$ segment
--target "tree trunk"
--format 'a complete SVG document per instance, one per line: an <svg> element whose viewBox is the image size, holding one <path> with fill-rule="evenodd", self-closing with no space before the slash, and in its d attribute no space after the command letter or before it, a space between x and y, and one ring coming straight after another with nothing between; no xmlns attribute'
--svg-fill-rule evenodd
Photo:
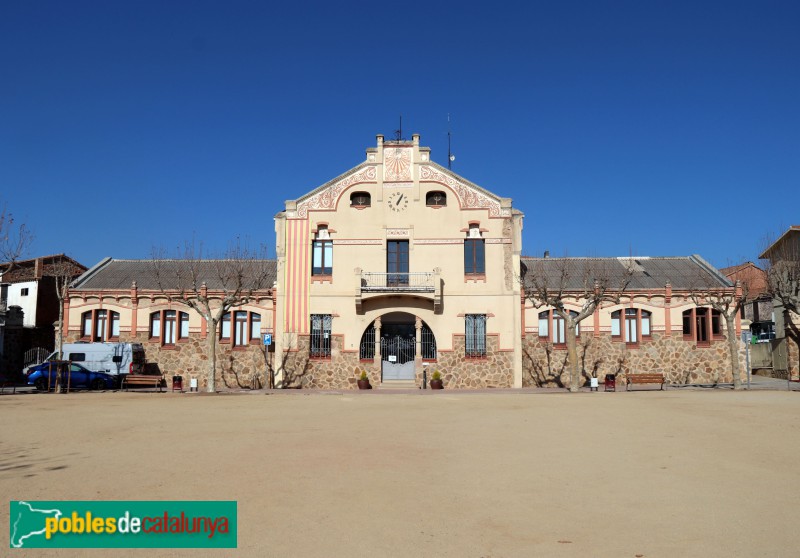
<svg viewBox="0 0 800 558"><path fill-rule="evenodd" d="M58 329L56 333L56 342L58 353L58 360L62 359L63 355L63 300L61 297L59 300L59 313L57 325Z"/></svg>
<svg viewBox="0 0 800 558"><path fill-rule="evenodd" d="M207 320L209 327L207 331L208 338L209 366L207 382L207 392L211 393L215 392L216 355L217 343L217 324L212 320Z"/></svg>
<svg viewBox="0 0 800 558"><path fill-rule="evenodd" d="M733 312L725 315L727 330L727 334L731 363L731 370L734 390L739 390L742 388L741 384L739 360L737 338L735 332L735 312Z"/></svg>
<svg viewBox="0 0 800 558"><path fill-rule="evenodd" d="M570 372L570 392L578 392L580 388L581 373L579 366L577 351L577 344L575 332L575 325L572 319L567 319L565 322L565 332L568 360L568 368Z"/></svg>

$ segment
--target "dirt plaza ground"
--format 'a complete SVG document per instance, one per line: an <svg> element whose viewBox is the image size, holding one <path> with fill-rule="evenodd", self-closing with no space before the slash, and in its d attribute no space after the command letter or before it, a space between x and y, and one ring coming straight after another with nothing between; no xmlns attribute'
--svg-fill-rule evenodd
<svg viewBox="0 0 800 558"><path fill-rule="evenodd" d="M795 474L800 458L800 393L789 392L684 391L560 394L439 392L420 394L290 394L205 395L141 393L26 394L0 397L3 431L0 441L0 491L7 500L238 500L238 550L105 550L9 551L10 556L446 556L458 557L557 556L667 557L686 556L798 556L800 552L800 492ZM0 507L6 549L8 545L9 503Z"/></svg>

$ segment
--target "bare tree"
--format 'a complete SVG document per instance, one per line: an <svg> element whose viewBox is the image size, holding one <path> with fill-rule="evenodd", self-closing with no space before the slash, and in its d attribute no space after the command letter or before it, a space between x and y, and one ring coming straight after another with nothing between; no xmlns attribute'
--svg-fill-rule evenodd
<svg viewBox="0 0 800 558"><path fill-rule="evenodd" d="M735 323L736 317L745 303L749 293L749 284L745 281L737 280L734 287L726 286L716 282L708 275L702 275L697 278L689 292L690 299L698 306L709 306L724 318L726 325L726 334L731 362L731 370L734 390L742 389L740 374L738 341L735 331Z"/></svg>
<svg viewBox="0 0 800 558"><path fill-rule="evenodd" d="M13 269L21 256L27 252L34 237L24 224L15 225L15 221L12 214L3 207L0 211L0 276Z"/></svg>
<svg viewBox="0 0 800 558"><path fill-rule="evenodd" d="M581 370L577 346L576 331L578 324L593 314L602 303L619 303L623 294L629 285L633 272L632 267L621 264L616 259L612 260L581 258L543 258L530 261L532 266L523 271L522 282L525 298L531 302L535 308L550 307L564 322L570 383L569 390L576 393L580 388ZM572 311L567 307L568 303L579 308L579 311Z"/></svg>
<svg viewBox="0 0 800 558"><path fill-rule="evenodd" d="M69 293L69 288L73 280L86 269L81 266L79 266L71 259L62 254L59 256L54 256L52 264L48 265L48 275L52 277L58 301L58 316L56 332L56 348L58 352L58 358L62 359L63 344L64 302L68 297Z"/></svg>
<svg viewBox="0 0 800 558"><path fill-rule="evenodd" d="M215 392L217 341L218 326L224 315L233 308L250 302L262 296L267 296L272 275L265 245L254 251L237 241L218 259L203 259L202 246L195 247L194 243L187 243L180 258L164 259L162 251L153 250L152 264L159 290L172 302L184 305L200 314L208 323L207 344L209 366L207 374L207 392Z"/></svg>

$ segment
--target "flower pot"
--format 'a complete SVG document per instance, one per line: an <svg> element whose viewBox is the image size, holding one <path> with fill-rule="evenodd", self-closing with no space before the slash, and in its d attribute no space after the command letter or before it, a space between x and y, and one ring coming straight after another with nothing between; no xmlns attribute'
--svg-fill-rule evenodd
<svg viewBox="0 0 800 558"><path fill-rule="evenodd" d="M430 381L430 389L435 390L440 390L444 388L443 383L444 382L440 379L436 380L432 379Z"/></svg>
<svg viewBox="0 0 800 558"><path fill-rule="evenodd" d="M369 379L361 379L357 380L358 389L365 390L372 389Z"/></svg>

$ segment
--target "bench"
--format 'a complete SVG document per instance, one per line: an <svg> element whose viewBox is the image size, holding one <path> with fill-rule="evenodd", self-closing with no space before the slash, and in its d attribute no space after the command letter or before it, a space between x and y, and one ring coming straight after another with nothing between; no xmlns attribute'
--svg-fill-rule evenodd
<svg viewBox="0 0 800 558"><path fill-rule="evenodd" d="M659 373L642 373L640 374L631 374L626 376L626 391L631 391L631 384L661 384L660 388L662 391L665 381L664 375Z"/></svg>
<svg viewBox="0 0 800 558"><path fill-rule="evenodd" d="M164 380L162 375L132 374L125 374L122 380L121 389L126 390L132 386L142 386L156 388L161 392L164 384Z"/></svg>

